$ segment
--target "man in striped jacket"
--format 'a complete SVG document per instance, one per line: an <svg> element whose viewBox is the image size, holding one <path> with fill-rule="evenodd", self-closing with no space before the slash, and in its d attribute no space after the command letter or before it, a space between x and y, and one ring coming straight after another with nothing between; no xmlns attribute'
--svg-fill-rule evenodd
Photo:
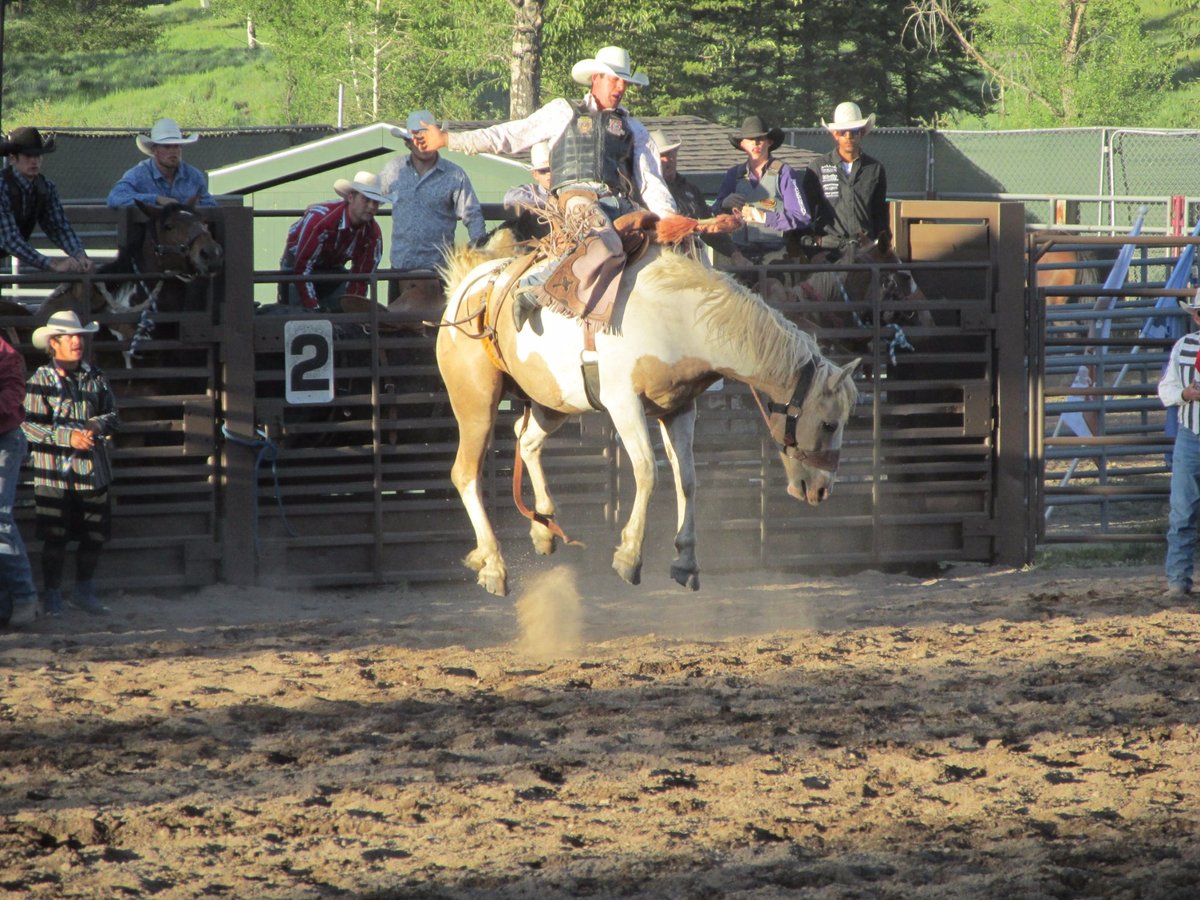
<svg viewBox="0 0 1200 900"><path fill-rule="evenodd" d="M42 570L45 592L42 611L49 616L61 615L63 604L61 587L67 543L77 540L76 579L71 605L93 614L107 613L107 608L97 599L93 580L101 550L110 535L111 505L108 489L112 476L107 440L120 427L114 394L102 371L83 361L84 335L96 332L97 324L82 325L74 311L55 312L45 325L33 331L33 345L50 353L50 361L37 370L26 385L24 430L32 452L37 536L43 541Z"/></svg>
<svg viewBox="0 0 1200 900"><path fill-rule="evenodd" d="M1175 408L1179 426L1174 447L1170 488L1169 521L1167 534L1166 575L1168 583L1167 597L1180 598L1188 596L1192 590L1198 519L1200 515L1200 378L1197 371L1198 357L1200 350L1200 332L1194 331L1177 340L1171 351L1169 361L1158 386L1159 397L1168 410ZM1179 298L1179 304L1191 313L1193 328L1200 327L1200 289L1191 299Z"/></svg>

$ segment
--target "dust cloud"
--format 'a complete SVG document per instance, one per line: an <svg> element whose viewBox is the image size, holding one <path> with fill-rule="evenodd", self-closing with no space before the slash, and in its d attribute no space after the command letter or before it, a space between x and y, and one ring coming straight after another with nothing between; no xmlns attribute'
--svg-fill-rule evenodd
<svg viewBox="0 0 1200 900"><path fill-rule="evenodd" d="M539 659L551 659L574 655L582 646L582 630L583 610L574 569L568 566L557 566L549 571L530 578L528 586L516 604L517 619L519 628L518 651L526 656Z"/></svg>

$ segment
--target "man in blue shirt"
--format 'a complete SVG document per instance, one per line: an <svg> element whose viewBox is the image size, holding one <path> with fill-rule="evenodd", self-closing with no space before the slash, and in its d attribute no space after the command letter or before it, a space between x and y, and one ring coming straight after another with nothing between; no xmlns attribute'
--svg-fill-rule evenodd
<svg viewBox="0 0 1200 900"><path fill-rule="evenodd" d="M393 205L390 262L393 269L409 272L420 270L432 273L442 264L446 249L453 246L458 221L463 223L472 242L481 241L486 235L486 227L479 200L467 175L461 167L441 157L437 150L422 150L413 143L413 136L425 129L423 123L436 121L431 112L422 110L408 115L405 129L394 128L392 133L405 139L410 154L391 159L380 173L381 191L390 196ZM395 299L417 285L401 280L391 282L389 299ZM437 283L425 278L423 286L430 287Z"/></svg>
<svg viewBox="0 0 1200 900"><path fill-rule="evenodd" d="M149 136L137 135L136 142L139 150L149 157L128 170L114 186L108 195L107 205L114 208L132 206L139 200L147 204L163 206L173 202L186 203L197 196L197 206L216 206L216 202L209 191L207 174L183 161L183 145L194 143L199 137L194 133L185 137L174 120L164 117L154 123Z"/></svg>

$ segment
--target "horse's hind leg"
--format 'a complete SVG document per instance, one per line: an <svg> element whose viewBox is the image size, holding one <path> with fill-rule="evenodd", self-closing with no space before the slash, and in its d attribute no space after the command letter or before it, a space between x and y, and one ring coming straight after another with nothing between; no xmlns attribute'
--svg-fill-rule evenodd
<svg viewBox="0 0 1200 900"><path fill-rule="evenodd" d="M640 583L643 546L649 500L656 480L655 463L642 407L638 399L631 394L626 398L607 407L633 469L636 491L630 516L621 533L621 541L614 553L612 566L625 581L635 586Z"/></svg>
<svg viewBox="0 0 1200 900"><path fill-rule="evenodd" d="M553 433L566 421L566 415L535 405L527 421L524 416L516 422L514 428L518 441L522 460L528 470L535 497L534 510L546 518L553 518L556 510L553 498L549 490L541 461L541 454L547 436ZM530 535L535 551L541 555L549 555L555 551L555 535L547 526L536 519L531 521Z"/></svg>
<svg viewBox="0 0 1200 900"><path fill-rule="evenodd" d="M696 477L694 461L694 427L696 410L694 401L684 409L659 420L665 449L674 474L677 498L677 531L675 541L677 555L671 566L670 572L673 579L681 585L695 590L699 590L699 567L695 551L696 539L694 496L696 488Z"/></svg>
<svg viewBox="0 0 1200 900"><path fill-rule="evenodd" d="M502 391L502 376L491 364L480 344L463 337L454 329L447 328L440 331L437 347L438 362L459 428L459 442L451 474L452 482L459 493L475 533L476 546L464 560L464 564L477 572L477 582L491 593L503 597L507 592L507 569L483 501L482 485L485 456L489 445L497 407Z"/></svg>

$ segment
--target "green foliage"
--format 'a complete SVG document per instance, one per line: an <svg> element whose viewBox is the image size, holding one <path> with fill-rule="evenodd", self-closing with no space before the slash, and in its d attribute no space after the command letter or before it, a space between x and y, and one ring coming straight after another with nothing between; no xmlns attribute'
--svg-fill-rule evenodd
<svg viewBox="0 0 1200 900"><path fill-rule="evenodd" d="M986 122L999 127L1014 128L1107 125L1143 126L1155 124L1155 112L1176 68L1175 55L1182 46L1175 38L1159 44L1145 32L1142 9L1127 0L1090 0L1084 9L1077 50L1071 51L1072 3L1049 3L1044 0L992 0L971 24L973 42L990 64L1003 74L992 82L996 106Z"/></svg>
<svg viewBox="0 0 1200 900"><path fill-rule="evenodd" d="M62 53L66 35L72 50L85 52L120 49L146 51L152 49L159 36L159 27L153 19L145 15L139 6L126 0L25 0L6 17L6 48L18 54Z"/></svg>

